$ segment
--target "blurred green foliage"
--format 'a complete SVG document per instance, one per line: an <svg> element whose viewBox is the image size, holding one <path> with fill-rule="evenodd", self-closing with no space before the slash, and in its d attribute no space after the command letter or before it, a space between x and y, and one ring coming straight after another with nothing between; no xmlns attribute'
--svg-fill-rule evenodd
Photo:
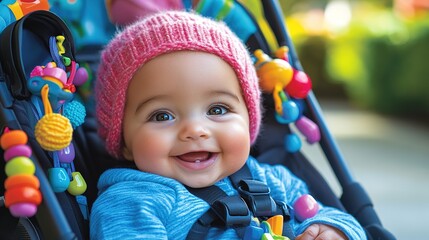
<svg viewBox="0 0 429 240"><path fill-rule="evenodd" d="M429 55L429 17L409 19L403 19L386 8L372 13L366 12L363 18L355 18L346 32L329 41L326 63L328 73L332 78L345 84L349 95L352 100L362 106L369 107L381 112L417 116L429 116L429 83L428 79L429 73L429 63L427 59Z"/></svg>
<svg viewBox="0 0 429 240"><path fill-rule="evenodd" d="M393 10L393 0L348 0L352 9L352 16L351 21L346 28L339 31L332 31L323 24L324 10L329 0L279 0L285 14L287 25L302 65L307 73L313 79L313 89L317 96L346 98L358 105L381 112L416 117L429 117L429 63L427 59L429 55L429 14L413 18L403 18ZM273 49L277 48L273 37L264 19L259 0L242 0L254 14ZM313 25L306 23L310 17L315 18Z"/></svg>

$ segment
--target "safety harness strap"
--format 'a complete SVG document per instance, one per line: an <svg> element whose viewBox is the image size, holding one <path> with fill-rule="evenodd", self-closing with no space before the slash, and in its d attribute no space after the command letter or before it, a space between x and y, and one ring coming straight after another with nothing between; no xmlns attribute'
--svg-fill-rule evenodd
<svg viewBox="0 0 429 240"><path fill-rule="evenodd" d="M194 224L188 234L187 239L205 239L211 227L219 227L234 228L239 237L243 238L246 228L249 226L252 219L252 215L264 219L277 215L283 215L284 220L283 229L283 234L293 240L295 237L289 223L290 217L288 207L283 203L278 203L271 198L268 186L264 183L253 179L250 170L246 164L241 169L229 177L234 187L236 188L240 195L229 196L222 190L218 187L213 185L205 188L187 188L191 193L207 202L211 207L208 211L199 218Z"/></svg>
<svg viewBox="0 0 429 240"><path fill-rule="evenodd" d="M189 232L187 238L189 240L198 240L205 239L211 227L233 227L239 236L243 238L245 229L250 223L252 216L244 200L238 196L229 196L222 190L218 187L213 185L205 188L194 188L186 187L191 193L207 202L212 207L196 221Z"/></svg>

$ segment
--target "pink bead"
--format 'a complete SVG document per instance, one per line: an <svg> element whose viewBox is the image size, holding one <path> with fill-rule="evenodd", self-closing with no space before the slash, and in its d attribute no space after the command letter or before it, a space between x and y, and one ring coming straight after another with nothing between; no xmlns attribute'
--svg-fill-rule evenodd
<svg viewBox="0 0 429 240"><path fill-rule="evenodd" d="M295 202L293 207L295 211L295 218L299 221L303 221L309 218L313 217L318 213L319 209L319 205L317 202L311 195L306 194L304 195L303 195Z"/></svg>
<svg viewBox="0 0 429 240"><path fill-rule="evenodd" d="M32 203L17 203L10 206L9 205L9 209L11 213L14 217L30 217L34 216L37 211L37 205L36 205Z"/></svg>
<svg viewBox="0 0 429 240"><path fill-rule="evenodd" d="M6 162L15 157L21 156L30 157L32 153L32 150L28 145L22 144L18 145L16 145L11 147L4 152L4 158Z"/></svg>

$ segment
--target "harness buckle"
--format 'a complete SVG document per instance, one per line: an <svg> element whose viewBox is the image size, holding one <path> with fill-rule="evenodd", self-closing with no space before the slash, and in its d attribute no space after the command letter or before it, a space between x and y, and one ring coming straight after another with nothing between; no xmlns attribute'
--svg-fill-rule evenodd
<svg viewBox="0 0 429 240"><path fill-rule="evenodd" d="M271 198L270 194L270 190L267 185L262 182L255 180L251 180L241 180L238 185L238 191L240 195L245 201L248 207L253 213L255 217L271 217L279 214L277 205L275 201Z"/></svg>
<svg viewBox="0 0 429 240"><path fill-rule="evenodd" d="M212 209L216 214L222 220L225 225L229 227L236 226L246 226L250 224L252 217L247 205L243 199L239 196L225 196L220 199L215 201L212 205Z"/></svg>

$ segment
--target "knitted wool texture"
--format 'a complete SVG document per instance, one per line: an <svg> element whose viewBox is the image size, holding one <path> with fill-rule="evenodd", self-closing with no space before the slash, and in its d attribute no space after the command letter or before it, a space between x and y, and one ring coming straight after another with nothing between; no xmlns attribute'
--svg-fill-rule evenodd
<svg viewBox="0 0 429 240"><path fill-rule="evenodd" d="M98 71L96 86L96 111L99 124L99 135L105 140L107 152L116 157L121 157L123 144L122 132L123 128L122 124L126 99L126 94L129 83L136 71L144 64L155 57L166 53L185 50L206 52L219 56L233 68L238 78L249 115L249 128L251 144L255 141L259 130L261 118L260 101L260 93L257 76L251 59L245 47L239 38L223 23L217 22L193 13L176 11L168 11L155 14L142 19L125 28L122 32L118 33L106 47L101 54L101 61Z"/></svg>

